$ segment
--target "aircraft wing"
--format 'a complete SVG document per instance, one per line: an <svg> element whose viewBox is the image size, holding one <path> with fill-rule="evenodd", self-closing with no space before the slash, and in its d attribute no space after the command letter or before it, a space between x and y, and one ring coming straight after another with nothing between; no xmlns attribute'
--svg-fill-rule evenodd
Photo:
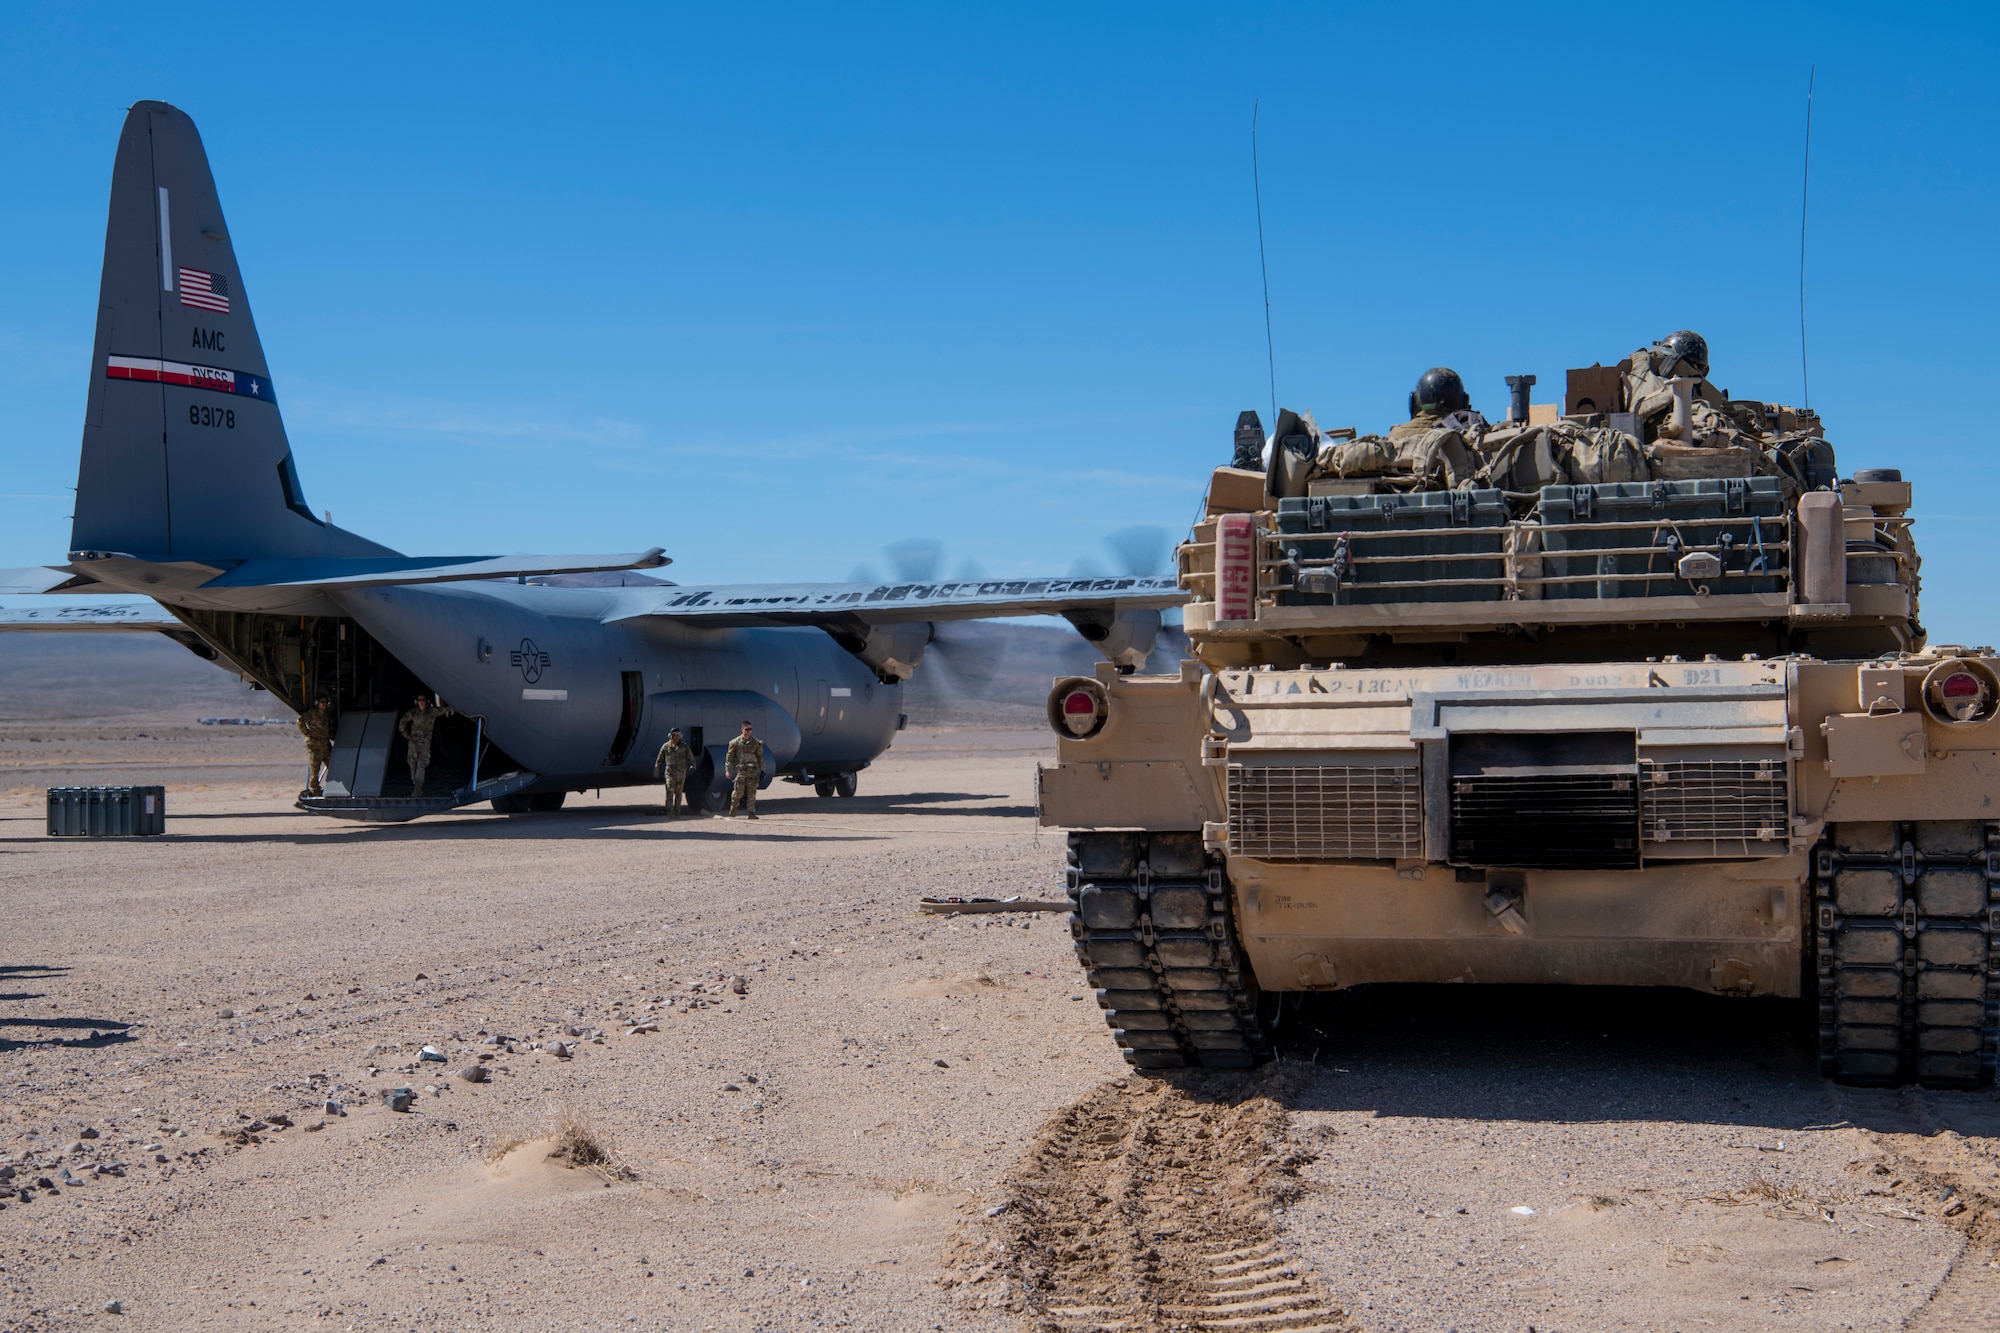
<svg viewBox="0 0 2000 1333"><path fill-rule="evenodd" d="M757 584L664 588L649 602L610 617L614 620L655 617L712 627L799 626L838 628L931 621L1041 615L1083 610L1111 612L1178 607L1189 599L1173 578L1066 578L926 583Z"/></svg>
<svg viewBox="0 0 2000 1333"><path fill-rule="evenodd" d="M28 608L0 607L0 631L101 632L185 631L185 626L156 602L100 601L96 603L66 603Z"/></svg>

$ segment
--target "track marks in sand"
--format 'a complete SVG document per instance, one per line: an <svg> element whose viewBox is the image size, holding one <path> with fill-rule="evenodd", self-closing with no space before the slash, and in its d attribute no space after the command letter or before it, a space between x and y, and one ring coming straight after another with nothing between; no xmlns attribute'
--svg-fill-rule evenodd
<svg viewBox="0 0 2000 1333"><path fill-rule="evenodd" d="M1870 1179L1887 1174L1919 1211L1906 1207L1891 1215L1912 1219L1929 1214L1964 1234L1965 1245L1930 1298L1903 1326L1914 1333L1986 1327L2000 1308L2000 1153L1995 1146L2000 1117L1955 1105L1962 1123L1955 1128L1941 1124L1931 1111L1934 1095L1912 1089L1880 1090L1836 1088L1834 1102L1884 1154L1883 1162L1859 1167ZM1942 1094L1956 1102L1960 1094Z"/></svg>
<svg viewBox="0 0 2000 1333"><path fill-rule="evenodd" d="M1047 1122L1004 1184L1002 1198L988 1219L962 1233L948 1249L945 1282L965 1304L1026 1312L1054 1333L1119 1333L1185 1329L1251 1333L1344 1333L1355 1326L1282 1246L1271 1211L1295 1192L1297 1170L1311 1160L1291 1147L1285 1115L1267 1075L1184 1075L1171 1081L1127 1078L1104 1085Z"/></svg>

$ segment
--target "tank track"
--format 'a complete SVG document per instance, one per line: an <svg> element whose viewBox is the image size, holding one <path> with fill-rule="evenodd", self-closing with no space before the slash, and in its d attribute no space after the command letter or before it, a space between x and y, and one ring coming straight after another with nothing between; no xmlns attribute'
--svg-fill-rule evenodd
<svg viewBox="0 0 2000 1333"><path fill-rule="evenodd" d="M1078 833L1069 835L1067 883L1076 952L1127 1062L1139 1069L1248 1068L1273 1057L1268 1034L1259 1016L1259 991L1238 945L1224 868L1205 851L1199 833Z"/></svg>
<svg viewBox="0 0 2000 1333"><path fill-rule="evenodd" d="M1835 825L1815 851L1813 939L1817 979L1819 1056L1822 1074L1844 1083L1891 1087L1912 1081L1934 1088L1970 1088L1993 1083L2000 1054L2000 823L1914 822Z"/></svg>

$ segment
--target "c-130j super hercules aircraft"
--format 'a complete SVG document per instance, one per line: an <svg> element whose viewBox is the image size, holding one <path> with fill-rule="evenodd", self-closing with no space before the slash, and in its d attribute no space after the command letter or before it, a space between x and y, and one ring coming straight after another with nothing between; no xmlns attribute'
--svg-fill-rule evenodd
<svg viewBox="0 0 2000 1333"><path fill-rule="evenodd" d="M0 592L144 594L158 607L69 605L0 612L0 629L158 630L267 689L297 711L325 693L340 714L326 796L300 800L307 808L351 818L392 821L487 800L504 812L555 809L569 790L651 783L653 758L671 726L681 728L698 756L688 789L700 800L720 782L722 748L747 718L767 744L765 775L814 785L822 795L852 794L856 773L887 748L900 724L901 685L915 670L939 620L1060 613L1120 668L1137 667L1151 650L1162 609L1185 600L1170 578L883 584L544 586L527 578L662 567L664 554L409 557L317 518L306 502L202 142L190 117L166 103L140 102L128 112L115 163L70 555L66 565L0 572ZM419 692L441 696L460 713L437 726L427 796L413 799L395 720Z"/></svg>

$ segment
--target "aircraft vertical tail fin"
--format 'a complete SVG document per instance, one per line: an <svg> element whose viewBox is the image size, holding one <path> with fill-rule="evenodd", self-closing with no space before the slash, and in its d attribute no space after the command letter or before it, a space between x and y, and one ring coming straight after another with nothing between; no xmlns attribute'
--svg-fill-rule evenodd
<svg viewBox="0 0 2000 1333"><path fill-rule="evenodd" d="M394 553L316 518L304 495L202 141L190 116L163 102L134 104L126 117L115 161L71 548L183 559L381 555Z"/></svg>

